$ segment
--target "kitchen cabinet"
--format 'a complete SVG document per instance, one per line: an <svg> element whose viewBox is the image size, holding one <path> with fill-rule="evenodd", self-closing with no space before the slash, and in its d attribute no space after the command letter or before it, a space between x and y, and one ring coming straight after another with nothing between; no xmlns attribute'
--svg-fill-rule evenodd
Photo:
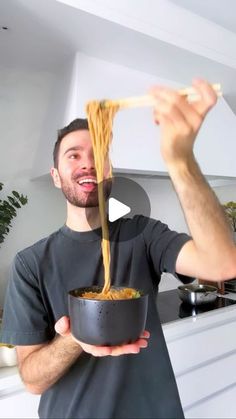
<svg viewBox="0 0 236 419"><path fill-rule="evenodd" d="M38 418L38 414L37 412L39 400L38 396L30 394L23 390L16 393L9 393L4 399L0 398L0 404L1 408L0 413L0 418L9 419L27 418L31 419Z"/></svg>
<svg viewBox="0 0 236 419"><path fill-rule="evenodd" d="M40 396L31 394L25 390L20 378L17 367L5 367L0 369L0 407L1 405L0 414L0 418L6 419L7 418L32 418L30 419L38 418L38 413L37 413L39 401Z"/></svg>
<svg viewBox="0 0 236 419"><path fill-rule="evenodd" d="M236 310L235 305L206 313L195 317L177 321L163 325L163 329L176 379L182 404L186 419L191 418L236 418L236 407L234 402L236 395L236 382L235 378L236 360L236 338L235 334L236 320Z"/></svg>
<svg viewBox="0 0 236 419"><path fill-rule="evenodd" d="M53 138L52 131L56 132L58 128L58 114L60 114L61 127L78 117L85 117L85 104L91 99L118 98L146 94L150 86L157 84L167 85L176 88L183 87L175 82L158 77L120 65L77 52L73 61L64 69L64 73L58 78L55 95L50 107L54 112L54 129L52 115L49 115L48 133L46 120L45 128L37 155L37 160L34 166L32 176L36 177L48 173L51 162L52 145L47 139ZM121 110L115 117L113 131L113 142L111 150L111 154L114 170L125 173L137 173L163 175L167 175L167 169L160 153L160 130L153 122L151 107ZM236 177L235 153L236 119L232 111L224 99L220 98L217 104L207 117L199 133L195 147L195 155L205 176Z"/></svg>

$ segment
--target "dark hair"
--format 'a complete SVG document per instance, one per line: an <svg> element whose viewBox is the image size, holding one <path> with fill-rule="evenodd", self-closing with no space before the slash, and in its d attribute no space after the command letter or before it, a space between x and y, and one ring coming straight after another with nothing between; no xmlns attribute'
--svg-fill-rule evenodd
<svg viewBox="0 0 236 419"><path fill-rule="evenodd" d="M78 118L74 120L73 120L70 124L59 130L58 129L58 134L56 144L55 142L53 153L53 157L54 167L58 169L58 156L61 142L64 137L68 134L75 131L80 130L89 130L88 124L88 120L86 119Z"/></svg>

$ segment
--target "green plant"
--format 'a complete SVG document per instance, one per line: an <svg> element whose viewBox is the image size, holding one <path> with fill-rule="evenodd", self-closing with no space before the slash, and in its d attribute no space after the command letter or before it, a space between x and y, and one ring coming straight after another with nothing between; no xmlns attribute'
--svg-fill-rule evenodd
<svg viewBox="0 0 236 419"><path fill-rule="evenodd" d="M236 202L230 201L223 205L223 207L227 215L232 227L233 231L236 232Z"/></svg>
<svg viewBox="0 0 236 419"><path fill-rule="evenodd" d="M0 243L1 245L4 241L12 226L11 223L12 219L13 219L17 216L17 212L16 210L20 208L28 202L27 196L21 195L17 192L16 191L12 191L12 196L7 196L7 199L1 200L0 198ZM0 181L0 191L2 190L4 185Z"/></svg>

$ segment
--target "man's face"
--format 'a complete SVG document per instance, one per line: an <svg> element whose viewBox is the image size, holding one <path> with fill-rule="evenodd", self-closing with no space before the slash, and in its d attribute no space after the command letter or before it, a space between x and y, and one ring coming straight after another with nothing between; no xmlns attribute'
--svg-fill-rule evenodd
<svg viewBox="0 0 236 419"><path fill-rule="evenodd" d="M52 169L51 173L54 179L55 186L61 188L64 195L71 204L78 207L98 207L98 199L96 175L91 137L88 130L79 130L68 134L64 137L60 145L58 160L58 169ZM109 173L109 161L107 157L104 173L104 177L107 178ZM109 196L111 186L109 181L104 191L106 198Z"/></svg>

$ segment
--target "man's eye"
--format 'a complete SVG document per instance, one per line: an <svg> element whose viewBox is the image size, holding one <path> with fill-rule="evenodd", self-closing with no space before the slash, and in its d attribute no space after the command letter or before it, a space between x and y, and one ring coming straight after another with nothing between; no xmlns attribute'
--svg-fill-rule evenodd
<svg viewBox="0 0 236 419"><path fill-rule="evenodd" d="M73 154L69 156L69 159L75 159L79 156L77 154Z"/></svg>

